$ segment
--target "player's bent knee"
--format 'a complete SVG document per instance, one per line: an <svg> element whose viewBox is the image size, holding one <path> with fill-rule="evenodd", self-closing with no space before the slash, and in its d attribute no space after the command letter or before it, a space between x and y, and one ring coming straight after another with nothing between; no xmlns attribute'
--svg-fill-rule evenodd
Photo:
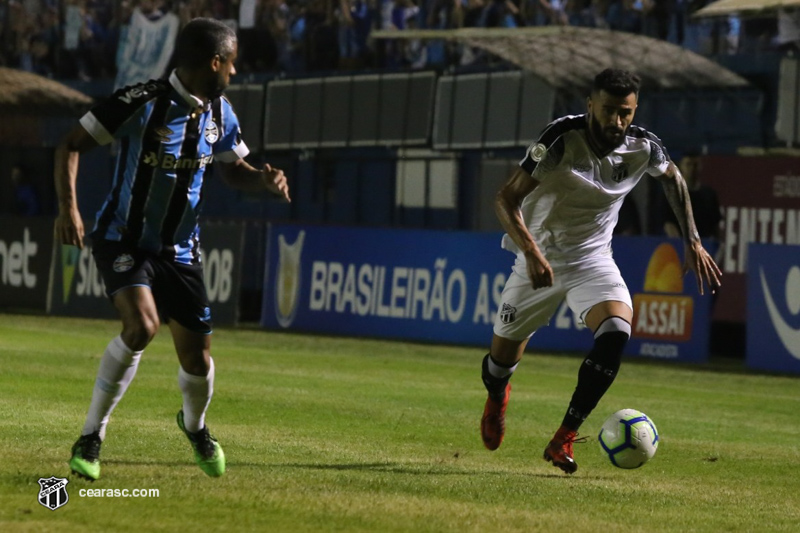
<svg viewBox="0 0 800 533"><path fill-rule="evenodd" d="M127 346L133 350L143 350L151 341L157 332L160 324L157 315L155 318L144 315L139 315L135 317L123 320L123 328L122 337Z"/></svg>
<svg viewBox="0 0 800 533"><path fill-rule="evenodd" d="M594 360L604 366L611 367L615 372L619 365L622 354L631 334L631 325L625 320L619 317L613 316L608 318L602 322L595 332L595 339L592 354Z"/></svg>

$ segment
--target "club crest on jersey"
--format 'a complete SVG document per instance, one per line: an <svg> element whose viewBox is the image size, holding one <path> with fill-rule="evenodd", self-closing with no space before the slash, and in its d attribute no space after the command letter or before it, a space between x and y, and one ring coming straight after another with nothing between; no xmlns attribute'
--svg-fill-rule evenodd
<svg viewBox="0 0 800 533"><path fill-rule="evenodd" d="M499 313L500 320L506 324L512 323L516 317L516 308L505 303L503 303L502 307Z"/></svg>
<svg viewBox="0 0 800 533"><path fill-rule="evenodd" d="M53 511L63 506L70 500L67 492L66 487L69 482L67 478L61 478L51 477L49 478L39 478L38 482L40 486L40 490L38 496L39 503L45 507Z"/></svg>
<svg viewBox="0 0 800 533"><path fill-rule="evenodd" d="M134 265L134 261L133 257L129 254L121 254L114 260L113 267L114 272L121 273L129 271Z"/></svg>
<svg viewBox="0 0 800 533"><path fill-rule="evenodd" d="M217 126L213 119L206 124L204 132L204 136L206 141L211 144L215 143L219 137L219 131Z"/></svg>
<svg viewBox="0 0 800 533"><path fill-rule="evenodd" d="M173 131L166 127L159 127L154 130L154 136L155 140L159 142L164 143L169 141L169 136L173 134Z"/></svg>
<svg viewBox="0 0 800 533"><path fill-rule="evenodd" d="M612 169L611 179L615 182L619 183L629 177L628 172L628 165L625 163L621 163L613 166Z"/></svg>

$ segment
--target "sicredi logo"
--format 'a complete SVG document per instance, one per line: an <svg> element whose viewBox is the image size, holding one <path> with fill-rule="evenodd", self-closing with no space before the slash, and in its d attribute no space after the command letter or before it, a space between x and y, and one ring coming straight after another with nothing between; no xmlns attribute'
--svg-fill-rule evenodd
<svg viewBox="0 0 800 533"><path fill-rule="evenodd" d="M773 296L768 284L762 267L759 267L759 273L761 286L765 303L772 323L779 338L789 353L796 359L800 360L800 327L796 328L789 324L782 314ZM789 270L786 276L785 283L786 310L796 318L800 313L800 267L794 265Z"/></svg>
<svg viewBox="0 0 800 533"><path fill-rule="evenodd" d="M82 249L69 245L61 244L61 253L63 303L68 304L71 298L74 282L75 296L83 297L105 298L105 287L101 276L92 257L92 246L86 246ZM74 279L77 269L77 280Z"/></svg>
<svg viewBox="0 0 800 533"><path fill-rule="evenodd" d="M23 231L22 241L12 241L8 243L0 239L0 263L2 284L20 288L24 287L30 289L35 288L37 283L37 276L30 271L30 259L36 255L38 250L38 243L31 241L29 228L25 227Z"/></svg>

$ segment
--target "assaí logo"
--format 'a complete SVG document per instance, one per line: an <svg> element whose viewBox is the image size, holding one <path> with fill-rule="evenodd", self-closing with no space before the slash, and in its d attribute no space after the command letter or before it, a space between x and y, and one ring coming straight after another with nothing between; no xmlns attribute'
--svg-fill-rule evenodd
<svg viewBox="0 0 800 533"><path fill-rule="evenodd" d="M787 273L785 281L785 309L791 315L787 320L779 308L779 303L774 298L767 282L763 267L759 267L760 284L762 289L764 300L772 323L778 336L789 353L795 358L800 360L800 319L800 282L800 267L793 265ZM788 322L793 322L798 325L794 326Z"/></svg>
<svg viewBox="0 0 800 533"><path fill-rule="evenodd" d="M692 333L693 301L692 297L683 295L683 279L681 262L675 249L670 243L662 243L656 249L650 259L646 272L643 293L633 294L634 320L633 337L680 342L689 340Z"/></svg>

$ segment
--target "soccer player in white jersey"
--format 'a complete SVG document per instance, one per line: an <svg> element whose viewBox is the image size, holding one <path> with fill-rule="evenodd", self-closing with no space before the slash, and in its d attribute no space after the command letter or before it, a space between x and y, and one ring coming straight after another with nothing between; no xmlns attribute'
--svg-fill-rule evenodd
<svg viewBox="0 0 800 533"><path fill-rule="evenodd" d="M284 173L267 165L257 170L242 159L250 152L242 140L238 120L223 92L234 74L237 49L236 33L219 21L201 18L190 21L179 33L174 54L177 67L167 79L154 80L121 89L88 112L55 150L55 179L60 211L55 223L56 242L83 247L84 225L76 202L76 182L80 153L117 139L120 148L113 183L92 230L93 253L109 296L122 321L122 332L109 343L102 357L83 431L73 446L69 466L75 474L93 481L100 477L100 449L111 414L135 376L141 355L163 322L168 324L179 360L178 383L184 399L176 422L191 444L197 464L208 476L217 477L225 473L225 456L219 443L211 436L204 418L212 396L215 372L210 347L212 327L211 312L204 284L198 221L203 202L203 183L211 161L218 162L223 178L235 188L251 191L267 190L289 201L289 190Z"/></svg>
<svg viewBox="0 0 800 533"><path fill-rule="evenodd" d="M516 253L516 260L503 291L490 350L482 362L482 378L488 394L481 423L482 442L490 450L496 450L504 439L506 410L511 388L509 381L521 359L528 340L538 328L546 325L564 298L571 309L594 334L594 344L579 369L577 385L559 429L545 449L543 458L570 475L578 469L572 453L578 429L611 385L619 369L622 353L631 333L632 299L611 254L611 238L623 199L646 173L660 181L680 226L685 246L685 271L692 269L702 295L704 282L714 290L720 286L721 271L703 247L695 227L686 183L657 137L632 123L637 105L640 79L627 71L608 68L596 76L585 115L563 117L549 124L537 141L530 146L519 166L498 193L494 207L505 231L503 247Z"/></svg>

